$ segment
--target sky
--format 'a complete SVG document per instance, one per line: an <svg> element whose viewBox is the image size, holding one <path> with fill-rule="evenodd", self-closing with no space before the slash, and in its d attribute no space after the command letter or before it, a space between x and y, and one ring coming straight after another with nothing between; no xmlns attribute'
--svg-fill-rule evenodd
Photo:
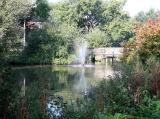
<svg viewBox="0 0 160 119"><path fill-rule="evenodd" d="M155 10L160 10L160 0L127 0L127 2L125 6L124 5L124 10L128 11L131 16L135 16L138 12L143 11L145 12L152 8L157 9ZM54 2L52 3L57 2L61 0L59 0L47 0L50 2Z"/></svg>
<svg viewBox="0 0 160 119"><path fill-rule="evenodd" d="M125 6L124 7L125 10L128 11L131 16L135 16L138 12L143 11L145 12L152 8L157 9L155 10L160 10L160 0L128 0Z"/></svg>

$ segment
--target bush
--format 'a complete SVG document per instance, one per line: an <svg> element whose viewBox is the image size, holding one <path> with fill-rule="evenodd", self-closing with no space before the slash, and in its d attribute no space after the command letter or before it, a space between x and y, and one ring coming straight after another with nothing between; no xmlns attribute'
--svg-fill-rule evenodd
<svg viewBox="0 0 160 119"><path fill-rule="evenodd" d="M102 93L105 100L105 107L106 113L113 115L117 113L119 113L133 116L139 118L137 117L148 118L159 118L160 116L160 112L157 111L158 102L156 105L154 101L159 99L159 93L160 89L159 85L159 79L156 77L159 77L160 75L158 72L160 72L160 64L154 60L152 60L147 62L149 63L145 66L144 66L140 63L136 62L136 66L134 62L134 64L121 64L117 67L116 65L116 72L120 72L113 77L110 77L109 80L105 80L101 82L97 90Z"/></svg>

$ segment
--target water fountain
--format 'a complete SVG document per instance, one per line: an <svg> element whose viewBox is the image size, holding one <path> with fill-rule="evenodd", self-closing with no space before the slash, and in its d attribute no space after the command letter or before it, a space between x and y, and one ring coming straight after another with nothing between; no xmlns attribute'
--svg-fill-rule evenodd
<svg viewBox="0 0 160 119"><path fill-rule="evenodd" d="M85 61L87 52L87 43L84 39L82 40L81 41L81 42L75 44L76 58L77 56L76 60L77 64L76 65L72 65L72 66L79 67L80 69L80 73L78 75L79 80L78 81L74 86L74 87L78 93L82 93L85 96L87 96L88 90L88 86L85 76L85 67L89 65L85 65ZM47 106L47 110L48 114L56 118L60 118L63 113L63 106L60 106L56 105L56 104L53 100L49 100L51 101L48 101Z"/></svg>
<svg viewBox="0 0 160 119"><path fill-rule="evenodd" d="M79 81L74 85L74 89L75 88L77 92L84 94L82 95L87 95L88 85L87 81L85 77L85 68L83 67L82 66L80 72L79 77Z"/></svg>
<svg viewBox="0 0 160 119"><path fill-rule="evenodd" d="M87 89L88 85L87 87L87 82L85 78L85 67L87 67L90 65L86 65L85 62L86 57L87 53L87 48L88 44L87 43L83 38L79 44L78 42L75 46L77 47L75 47L76 51L76 55L77 59L76 59L79 65L76 66L79 66L81 68L80 77L80 78L79 82L75 85L75 89L76 89L80 92L81 92L85 95L87 95Z"/></svg>
<svg viewBox="0 0 160 119"><path fill-rule="evenodd" d="M81 43L79 43L75 45L76 47L76 54L78 62L82 65L80 66L84 66L85 62L85 60L87 52L87 42L84 40L82 40Z"/></svg>
<svg viewBox="0 0 160 119"><path fill-rule="evenodd" d="M78 43L77 41L74 46L76 58L73 64L69 66L76 67L94 67L94 65L88 64L86 64L86 56L88 55L88 51L87 47L88 49L88 44L86 40L84 39L80 39L79 41L78 39Z"/></svg>

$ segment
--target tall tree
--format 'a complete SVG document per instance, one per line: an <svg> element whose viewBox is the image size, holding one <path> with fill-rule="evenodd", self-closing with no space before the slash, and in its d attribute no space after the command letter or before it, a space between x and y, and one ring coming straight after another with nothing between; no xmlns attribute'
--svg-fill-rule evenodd
<svg viewBox="0 0 160 119"><path fill-rule="evenodd" d="M4 57L4 53L5 54L12 49L13 51L16 48L15 45L18 42L20 42L20 40L23 36L23 26L20 26L19 19L27 17L27 16L30 11L31 7L31 3L24 0L2 0L2 3L0 5L0 56L1 58Z"/></svg>
<svg viewBox="0 0 160 119"><path fill-rule="evenodd" d="M138 13L135 17L135 19L139 22L144 23L149 19L155 20L158 16L160 13L160 12L153 9L151 9L147 12L144 12L142 11Z"/></svg>
<svg viewBox="0 0 160 119"><path fill-rule="evenodd" d="M137 27L136 30L136 45L137 47L135 48L139 49L138 51L142 59L142 60L146 61L146 57L148 57L155 56L158 60L160 57L160 39L159 41L160 37L160 17L159 17L155 20L150 20L146 22L146 23L142 25Z"/></svg>
<svg viewBox="0 0 160 119"><path fill-rule="evenodd" d="M49 16L50 10L49 4L48 4L47 0L36 0L35 4L30 13L30 15L27 20L28 21L32 24L33 24L33 27L32 28L28 27L27 26L26 39L27 45L24 50L20 58L21 61L18 63L31 64L42 64L51 63L52 59L52 53L53 55L51 48L53 46L54 42L55 41L51 42L52 40L51 36L48 34L46 29L48 28L46 24L47 21ZM37 27L34 26L35 23L40 23L42 27L37 28Z"/></svg>
<svg viewBox="0 0 160 119"><path fill-rule="evenodd" d="M54 5L51 14L53 16L52 19L55 23L59 23L60 24L65 22L66 23L70 25L72 24L82 31L85 31L85 33L92 32L92 30L96 27L97 27L102 31L106 33L106 42L104 42L103 46L120 46L121 42L127 41L128 39L134 35L132 31L132 24L129 17L123 9L123 7L125 3L125 1L111 0L104 1L98 0L87 0L89 1L83 0L76 0L74 1L70 0L68 1L64 1L60 3Z"/></svg>
<svg viewBox="0 0 160 119"><path fill-rule="evenodd" d="M36 0L35 7L33 10L33 11L34 14L32 14L40 20L43 21L47 20L49 16L50 8L48 4L47 0Z"/></svg>
<svg viewBox="0 0 160 119"><path fill-rule="evenodd" d="M13 101L15 98L15 92L13 91L13 87L15 90L15 85L13 80L9 80L9 72L6 61L9 57L8 53L11 51L16 51L16 44L22 42L20 41L23 36L23 29L19 22L19 19L27 17L29 12L30 12L31 7L31 3L26 1L27 0L1 0L0 3L0 118L9 118L7 114L8 114L13 104L14 104ZM10 118L16 118L15 115L9 114L13 116Z"/></svg>

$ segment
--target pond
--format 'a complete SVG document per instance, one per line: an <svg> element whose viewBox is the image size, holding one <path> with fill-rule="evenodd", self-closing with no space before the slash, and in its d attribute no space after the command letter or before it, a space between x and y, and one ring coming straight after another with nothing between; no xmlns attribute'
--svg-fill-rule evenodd
<svg viewBox="0 0 160 119"><path fill-rule="evenodd" d="M95 86L102 80L108 76L113 74L113 71L110 65L87 65L84 67L77 65L71 65L69 66L33 66L19 67L15 67L13 70L13 74L12 78L14 78L17 82L20 87L21 96L31 95L30 97L37 94L34 93L45 93L45 95L49 95L49 97L56 96L62 99L66 102L73 100L84 98L88 94L90 89ZM48 108L52 107L50 103L54 101L50 99L49 99L47 99L48 101ZM55 109L54 105L52 105Z"/></svg>

